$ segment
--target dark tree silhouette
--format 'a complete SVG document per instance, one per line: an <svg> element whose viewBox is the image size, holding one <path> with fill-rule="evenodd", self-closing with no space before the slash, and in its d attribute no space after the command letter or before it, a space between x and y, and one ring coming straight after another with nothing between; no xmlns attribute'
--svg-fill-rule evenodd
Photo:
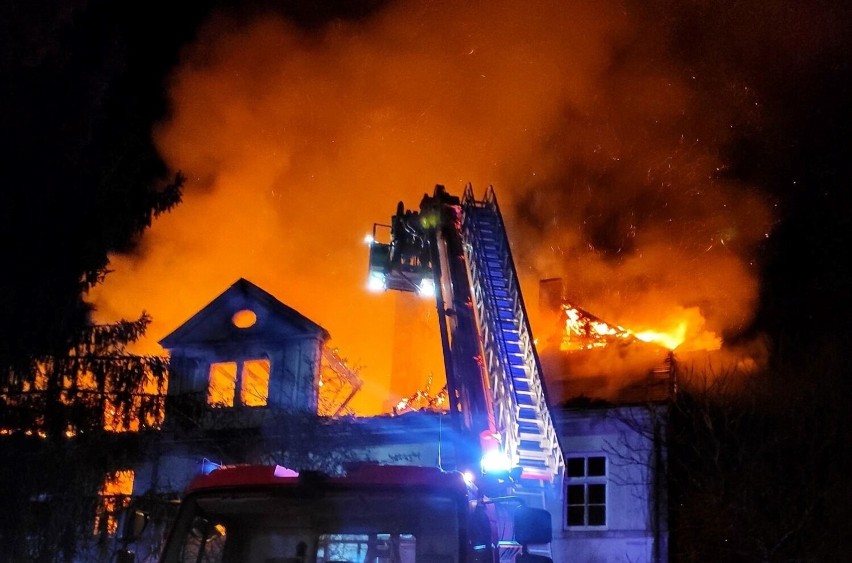
<svg viewBox="0 0 852 563"><path fill-rule="evenodd" d="M120 467L144 448L146 426L156 425L160 410L158 391L168 366L161 358L128 356L124 347L142 334L150 320L143 312L139 319L92 327L84 294L107 274L109 252L131 251L137 239L156 217L179 203L184 177L170 173L157 153L150 134L152 124L167 111L163 87L165 72L177 59L177 47L195 28L173 25L187 20L184 13L169 21L165 6L120 6L107 2L51 2L36 4L0 3L0 143L4 148L0 161L0 254L5 273L0 278L0 496L4 509L0 519L0 561L56 561L69 559L78 549L79 537L92 538L97 493L106 473ZM142 432L120 433L110 429L140 428Z"/></svg>
<svg viewBox="0 0 852 563"><path fill-rule="evenodd" d="M766 562L843 560L852 546L846 529L852 500L846 481L851 466L849 434L844 430L852 422L849 411L837 398L849 396L850 389L842 368L848 361L835 355L813 359L808 369L791 365L761 373L717 375L708 381L698 376L684 382L670 407L667 439L671 548L672 561L759 561Z"/></svg>
<svg viewBox="0 0 852 563"><path fill-rule="evenodd" d="M139 235L157 215L172 208L180 200L181 176L170 177L151 140L151 125L167 110L163 90L164 70L176 57L174 41L166 48L133 27L151 20L138 13L119 16L120 8L105 2L56 2L34 6L3 3L0 9L0 100L0 140L4 149L0 163L0 259L8 272L0 280L0 365L30 361L38 355L64 355L88 320L89 309L82 294L106 274L109 252L130 250Z"/></svg>

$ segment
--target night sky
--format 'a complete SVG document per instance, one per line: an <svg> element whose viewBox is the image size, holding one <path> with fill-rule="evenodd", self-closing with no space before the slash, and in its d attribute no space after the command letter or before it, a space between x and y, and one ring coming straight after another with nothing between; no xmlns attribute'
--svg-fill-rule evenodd
<svg viewBox="0 0 852 563"><path fill-rule="evenodd" d="M556 2L518 13L511 3L471 3L463 9L444 2L270 2L128 3L58 1L45 4L4 2L0 8L0 128L3 143L0 242L5 274L0 284L3 350L40 349L91 310L76 298L81 273L103 266L109 251L116 281L92 299L100 317L157 314L165 292L186 308L168 313L160 337L243 274L324 325L361 364L372 359L345 320L332 319L334 309L393 317L393 305L301 290L317 278L342 286L365 274L366 249L337 254L373 221L386 222L400 198L411 208L437 182L457 192L469 180L481 190L493 182L515 237L515 259L528 283L556 275L577 281L568 291L574 301L615 322L642 324L657 309L700 312L702 330L733 346L767 335L772 357L794 363L823 353L845 362L850 336L850 239L851 9L836 1L606 2L591 8ZM183 204L157 221L148 238L133 236L146 186L164 185L177 169L187 173ZM263 209L229 227L242 245L206 247L219 239L209 224L227 222L222 209L256 198ZM276 269L252 263L253 249L281 259ZM187 286L181 264L198 272L199 285ZM234 269L209 266L214 250ZM315 221L319 210L340 228ZM346 266L319 268L323 260Z"/></svg>

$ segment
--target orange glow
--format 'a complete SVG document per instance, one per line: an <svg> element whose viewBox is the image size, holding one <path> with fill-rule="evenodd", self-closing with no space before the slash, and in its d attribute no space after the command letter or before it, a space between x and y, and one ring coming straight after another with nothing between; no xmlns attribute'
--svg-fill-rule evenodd
<svg viewBox="0 0 852 563"><path fill-rule="evenodd" d="M237 366L237 362L223 362L211 364L209 372L209 378L207 400L209 405L216 407L233 407L235 398L236 386Z"/></svg>
<svg viewBox="0 0 852 563"><path fill-rule="evenodd" d="M48 382L47 367L43 363L39 362L36 367L36 372L32 381L27 380L23 382L22 390L24 393L31 392L46 391Z"/></svg>
<svg viewBox="0 0 852 563"><path fill-rule="evenodd" d="M270 373L270 361L266 359L257 359L255 360L247 360L243 363L241 375L240 401L242 405L251 407L266 406L268 398L268 394Z"/></svg>
<svg viewBox="0 0 852 563"><path fill-rule="evenodd" d="M439 390L435 395L431 394L432 378L430 377L423 388L419 389L411 395L400 400L393 408L393 413L397 415L412 411L427 410L435 412L447 412L449 408L449 402L448 391L446 385Z"/></svg>
<svg viewBox="0 0 852 563"><path fill-rule="evenodd" d="M113 536L117 530L120 511L129 505L133 491L134 475L134 470L120 470L106 476L102 489L99 493L100 501L95 517L93 533L97 535L103 532Z"/></svg>
<svg viewBox="0 0 852 563"><path fill-rule="evenodd" d="M144 409L144 425L150 428L157 428L164 419L165 405L164 397L166 393L166 385L161 385L155 377L148 375L142 385L141 392L134 395L130 407L131 414L125 417L126 409L123 405L116 405L106 400L104 414L104 429L110 432L132 432L139 431L143 422L142 414ZM143 409L143 404L147 401L153 401L155 408Z"/></svg>
<svg viewBox="0 0 852 563"><path fill-rule="evenodd" d="M157 428L164 418L164 399L166 392L166 382L160 382L153 374L148 373L139 388L131 393L129 406L124 404L128 401L126 393L117 394L108 378L101 387L93 373L80 371L75 373L64 373L61 378L61 387L58 398L62 404L70 406L81 403L88 406L96 406L102 408L102 427L109 432L120 432L137 431L144 425L150 428ZM47 389L48 379L48 372L54 368L44 363L37 365L34 379L23 382L21 392L24 395L30 394L37 399ZM43 429L45 422L43 415L36 415L32 421L32 428L23 429L7 428L0 429L0 435L11 435L18 431L30 436L35 435L43 438L47 435ZM63 432L64 436L70 438L78 435L78 428L70 424ZM13 395L5 397L11 406L17 403Z"/></svg>
<svg viewBox="0 0 852 563"><path fill-rule="evenodd" d="M257 316L253 311L246 309L238 311L233 315L232 320L233 324L238 328L242 328L243 329L253 327L257 320Z"/></svg>
<svg viewBox="0 0 852 563"><path fill-rule="evenodd" d="M107 404L104 413L104 421L103 426L106 431L119 433L122 432L135 432L139 430L140 426L140 421L138 417L130 417L126 423L123 417L126 409ZM141 401L135 400L133 406L135 411L141 406Z"/></svg>
<svg viewBox="0 0 852 563"><path fill-rule="evenodd" d="M631 338L631 333L622 327L610 325L583 310L565 303L562 307L565 317L565 328L559 348L564 351L590 349L603 347L613 340Z"/></svg>
<svg viewBox="0 0 852 563"><path fill-rule="evenodd" d="M566 351L602 348L616 341L628 342L633 339L658 345L671 350L679 349L683 344L687 351L720 349L721 339L717 336L702 330L690 330L689 321L703 329L702 319L695 317L695 312L684 312L684 320L677 319L669 320L661 318L657 319L659 330L646 329L635 331L616 325L609 324L584 310L567 303L561 305L565 316L565 327L560 346L561 350Z"/></svg>
<svg viewBox="0 0 852 563"><path fill-rule="evenodd" d="M756 247L773 228L772 210L757 190L726 178L725 147L738 132L731 123L756 123L754 99L740 88L728 88L709 101L696 90L696 79L667 50L673 43L642 10L626 11L614 1L577 3L543 0L534 9L515 1L437 3L421 0L381 3L373 14L305 31L270 13L238 18L216 13L202 28L169 82L172 113L154 132L158 148L171 167L188 175L183 203L144 232L138 254L111 256L111 275L89 295L99 321L136 317L143 308L154 316L147 339L136 348L147 353L163 353L156 343L240 277L246 277L330 331L336 345L358 366L365 385L351 405L359 414L375 413L411 394L427 374L444 374L433 303L412 311L426 328L409 334L418 351L394 355L395 297L365 292L368 255L361 238L374 222L388 222L399 199L412 208L439 182L456 195L470 181L479 195L490 184L495 185L528 305L540 278L564 277L574 301L643 335L648 329L669 334L687 322L680 350L711 343L749 323L758 293ZM531 310L534 335L543 336Z"/></svg>
<svg viewBox="0 0 852 563"><path fill-rule="evenodd" d="M339 355L338 350L324 346L321 360L319 378L317 384L317 414L324 416L354 415L350 405L351 399L357 395L364 383L358 374L358 370L349 365L348 361Z"/></svg>
<svg viewBox="0 0 852 563"><path fill-rule="evenodd" d="M268 399L268 395L270 372L270 361L266 359L253 359L239 362L239 400L241 405L251 407L266 406ZM208 405L215 407L234 407L236 398L238 366L237 362L212 363L209 371L208 394Z"/></svg>
<svg viewBox="0 0 852 563"><path fill-rule="evenodd" d="M656 343L670 350L674 350L684 342L687 327L686 323L680 323L674 333L664 333L647 330L633 334L640 340L650 343Z"/></svg>

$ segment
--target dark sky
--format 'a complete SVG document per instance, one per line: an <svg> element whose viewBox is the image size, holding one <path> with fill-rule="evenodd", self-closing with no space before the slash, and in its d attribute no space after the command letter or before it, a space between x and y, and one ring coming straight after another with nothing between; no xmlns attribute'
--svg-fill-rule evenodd
<svg viewBox="0 0 852 563"><path fill-rule="evenodd" d="M623 75L659 76L681 86L689 107L681 125L669 114L665 125L679 130L648 129L646 134L657 137L681 131L700 131L725 186L736 186L731 202L757 198L771 213L769 236L741 251L758 272L759 297L754 318L724 336L733 340L765 331L787 353L841 345L850 339L850 271L845 255L850 245L850 140L852 85L850 81L850 9L841 3L796 1L768 3L758 2L610 2L598 14L575 9L589 35L614 33L606 69L618 79L587 80L592 86L608 85L610 92L591 90L582 94L592 108L605 104L642 105L642 92L625 91L643 81ZM26 339L46 330L43 321L60 311L63 318L81 314L60 305L74 294L79 273L103 264L104 251L132 250L132 223L120 213L139 204L144 185L165 181L169 174L149 135L156 124L169 117L167 87L200 29L225 35L269 14L294 25L305 42L319 41L340 29L353 29L409 7L431 14L441 11L441 2L257 2L165 3L56 2L44 4L4 2L0 8L0 132L3 142L0 240L6 272L0 288L4 330L24 324ZM581 238L608 261L622 260L623 238L611 233L642 226L643 213L650 217L656 209L643 210L641 196L610 212L598 213L599 223L585 228ZM509 198L519 230L538 227L552 218L534 205L541 186L529 182ZM589 171L591 159L565 159L572 162L542 181L577 186L576 177L602 182L623 173L610 167ZM568 126L539 138L542 145L570 146ZM471 26L497 25L501 20L490 5L482 4L482 18L468 21ZM603 123L613 137L620 138L621 120L632 113L613 110L614 119ZM595 121L573 107L566 106L558 119ZM210 26L209 17L217 14L227 27ZM731 131L725 132L713 117L728 119ZM523 46L509 26L504 37ZM565 203L566 190L546 201ZM389 193L387 209L391 212L397 197ZM639 147L641 135L624 133ZM739 223L740 229L749 226L748 216ZM551 45L545 37L536 49ZM611 19L600 26L594 17Z"/></svg>
<svg viewBox="0 0 852 563"><path fill-rule="evenodd" d="M767 110L753 132L726 147L731 166L730 175L756 185L778 200L779 223L765 249L763 261L764 287L757 324L792 340L819 340L838 331L847 340L850 328L849 265L845 255L850 243L850 142L848 134L852 116L848 100L852 91L848 26L850 13L848 5L829 2L805 3L792 2L765 9L758 3L731 3L729 13L724 8L709 15L706 10L686 14L678 23L682 56L721 68L720 80L746 81L754 87Z"/></svg>

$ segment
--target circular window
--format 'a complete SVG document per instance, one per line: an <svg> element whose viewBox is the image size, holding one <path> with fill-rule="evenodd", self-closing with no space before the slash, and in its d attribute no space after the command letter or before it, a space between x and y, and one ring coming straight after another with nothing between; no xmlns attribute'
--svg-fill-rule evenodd
<svg viewBox="0 0 852 563"><path fill-rule="evenodd" d="M232 322L237 328L246 329L255 325L257 318L256 314L251 309L244 309L236 312L232 317Z"/></svg>

